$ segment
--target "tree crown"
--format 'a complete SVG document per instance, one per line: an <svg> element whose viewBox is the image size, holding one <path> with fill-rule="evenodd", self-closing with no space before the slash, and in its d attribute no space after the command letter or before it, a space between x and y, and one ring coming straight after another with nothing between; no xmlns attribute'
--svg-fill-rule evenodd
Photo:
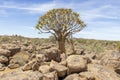
<svg viewBox="0 0 120 80"><path fill-rule="evenodd" d="M53 9L47 12L45 15L41 16L36 27L36 30L37 28L40 32L51 33L57 38L60 38L60 36L64 36L66 37L82 30L86 25L80 18L79 20L79 14L74 12L70 9L66 9L60 8L62 9Z"/></svg>

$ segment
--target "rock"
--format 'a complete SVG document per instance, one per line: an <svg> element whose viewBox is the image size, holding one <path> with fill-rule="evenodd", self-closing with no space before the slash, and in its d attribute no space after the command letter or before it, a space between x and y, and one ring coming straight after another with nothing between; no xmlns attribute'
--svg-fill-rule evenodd
<svg viewBox="0 0 120 80"><path fill-rule="evenodd" d="M17 45L13 44L2 44L2 47L1 45L2 49L6 49L10 51L11 51L11 55L13 55L18 52L19 52L21 48Z"/></svg>
<svg viewBox="0 0 120 80"><path fill-rule="evenodd" d="M6 66L4 64L0 63L0 71L4 71L5 70L4 66Z"/></svg>
<svg viewBox="0 0 120 80"><path fill-rule="evenodd" d="M8 62L8 58L2 55L0 57L0 63L4 63Z"/></svg>
<svg viewBox="0 0 120 80"><path fill-rule="evenodd" d="M35 65L36 61L35 59L31 61L24 65L22 69L24 71L31 70L34 63Z"/></svg>
<svg viewBox="0 0 120 80"><path fill-rule="evenodd" d="M35 71L37 70L37 72L41 63L37 62L35 62L32 67L32 70Z"/></svg>
<svg viewBox="0 0 120 80"><path fill-rule="evenodd" d="M35 46L31 45L30 44L27 48L27 50L29 53L33 53L31 52L35 51Z"/></svg>
<svg viewBox="0 0 120 80"><path fill-rule="evenodd" d="M4 49L0 49L0 55L3 55L8 57L11 56L11 51Z"/></svg>
<svg viewBox="0 0 120 80"><path fill-rule="evenodd" d="M85 55L82 56L84 60L85 59L87 62L87 64L93 62L91 61L96 59L91 59L91 58Z"/></svg>
<svg viewBox="0 0 120 80"><path fill-rule="evenodd" d="M96 54L94 53L91 53L83 55L87 57L91 60L92 59L94 59L96 58Z"/></svg>
<svg viewBox="0 0 120 80"><path fill-rule="evenodd" d="M49 49L56 46L54 45L56 44L42 44L41 49Z"/></svg>
<svg viewBox="0 0 120 80"><path fill-rule="evenodd" d="M80 77L88 80L95 80L95 74L94 76L92 72L82 72L78 75L80 75Z"/></svg>
<svg viewBox="0 0 120 80"><path fill-rule="evenodd" d="M34 59L28 62L28 63L24 65L22 69L23 69L23 71L29 70L33 69L31 70L38 70L40 65L43 63L43 62L42 58L38 57L34 57L36 58L32 58Z"/></svg>
<svg viewBox="0 0 120 80"><path fill-rule="evenodd" d="M96 64L100 64L100 60L96 60L95 58L95 60L91 60L91 63Z"/></svg>
<svg viewBox="0 0 120 80"><path fill-rule="evenodd" d="M29 49L27 47L22 45L21 47L21 51L27 51Z"/></svg>
<svg viewBox="0 0 120 80"><path fill-rule="evenodd" d="M97 64L88 64L88 71L92 72L93 74L94 76L95 74L95 80L109 80L107 79L112 80L120 80L120 78L117 73L113 70L107 67Z"/></svg>
<svg viewBox="0 0 120 80"><path fill-rule="evenodd" d="M25 47L29 46L30 43L26 42L25 42L21 44L25 46L27 46Z"/></svg>
<svg viewBox="0 0 120 80"><path fill-rule="evenodd" d="M42 54L36 54L36 58L40 61L44 61L43 62L45 61L45 56Z"/></svg>
<svg viewBox="0 0 120 80"><path fill-rule="evenodd" d="M97 60L101 60L106 54L107 53L109 52L101 52L103 53L96 54L96 58Z"/></svg>
<svg viewBox="0 0 120 80"><path fill-rule="evenodd" d="M20 65L18 64L10 64L9 63L8 68L13 69L20 67Z"/></svg>
<svg viewBox="0 0 120 80"><path fill-rule="evenodd" d="M17 45L21 42L19 40L15 40L11 42L13 43L11 44L17 44Z"/></svg>
<svg viewBox="0 0 120 80"><path fill-rule="evenodd" d="M0 63L0 68L4 67L4 64Z"/></svg>
<svg viewBox="0 0 120 80"><path fill-rule="evenodd" d="M47 73L51 72L51 70L50 66L46 65L43 65L39 67L39 71L44 74Z"/></svg>
<svg viewBox="0 0 120 80"><path fill-rule="evenodd" d="M117 69L120 69L120 53L118 52L111 52L113 53L109 53L104 56L103 57L100 61L100 64L106 66L113 68L116 72Z"/></svg>
<svg viewBox="0 0 120 80"><path fill-rule="evenodd" d="M60 55L61 53L59 52L61 51L56 48L49 48L51 49L46 49L45 52L45 54L44 54L46 58L46 61L50 61L53 60L58 62L62 59L60 59Z"/></svg>
<svg viewBox="0 0 120 80"><path fill-rule="evenodd" d="M0 68L0 71L4 71L5 69L5 67L1 67L3 68Z"/></svg>
<svg viewBox="0 0 120 80"><path fill-rule="evenodd" d="M37 71L32 72L34 71L24 71L26 72L20 71L11 71L13 72L9 72L2 75L0 75L0 80L42 80L43 75Z"/></svg>
<svg viewBox="0 0 120 80"><path fill-rule="evenodd" d="M67 60L67 67L69 68L68 73L68 74L73 73L84 71L86 70L87 66L87 60L82 57L83 56L77 55L72 55L68 57Z"/></svg>
<svg viewBox="0 0 120 80"><path fill-rule="evenodd" d="M43 79L41 80L58 80L58 77L56 72L55 71L53 72L44 74L43 77Z"/></svg>
<svg viewBox="0 0 120 80"><path fill-rule="evenodd" d="M24 66L27 62L29 58L30 54L27 53L23 51L21 52L19 52L14 55L10 58L9 64L19 64L20 66Z"/></svg>
<svg viewBox="0 0 120 80"><path fill-rule="evenodd" d="M44 61L43 62L45 61L45 56L42 54L32 54L29 60L32 61L30 60L36 59L40 61Z"/></svg>
<svg viewBox="0 0 120 80"><path fill-rule="evenodd" d="M67 73L68 68L62 65L61 65L58 63L54 61L51 61L50 66L51 68L57 72L59 78L60 77L64 77Z"/></svg>
<svg viewBox="0 0 120 80"><path fill-rule="evenodd" d="M35 54L37 55L32 55L29 62L23 66L23 70L25 71L28 70L32 70L30 69L34 70L38 70L40 65L43 64L45 59L43 58L45 58L43 54Z"/></svg>
<svg viewBox="0 0 120 80"><path fill-rule="evenodd" d="M60 55L61 61L65 61L67 57L67 54L63 53L61 54Z"/></svg>
<svg viewBox="0 0 120 80"><path fill-rule="evenodd" d="M65 66L67 66L67 61L65 60L66 61L62 61L58 64Z"/></svg>
<svg viewBox="0 0 120 80"><path fill-rule="evenodd" d="M85 55L84 51L85 53L85 49L81 48L79 49L77 49L75 50L76 54L81 55Z"/></svg>
<svg viewBox="0 0 120 80"><path fill-rule="evenodd" d="M44 62L42 63L40 64L42 65L50 65L50 62Z"/></svg>
<svg viewBox="0 0 120 80"><path fill-rule="evenodd" d="M67 76L64 80L81 80L79 76L79 74L78 74L74 73L76 74L71 74Z"/></svg>

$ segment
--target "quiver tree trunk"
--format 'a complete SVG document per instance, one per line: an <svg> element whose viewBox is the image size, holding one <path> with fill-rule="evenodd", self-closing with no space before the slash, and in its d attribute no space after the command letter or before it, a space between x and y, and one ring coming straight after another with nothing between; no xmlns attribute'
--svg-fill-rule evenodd
<svg viewBox="0 0 120 80"><path fill-rule="evenodd" d="M60 47L58 47L61 52L61 53L65 53L65 38L60 38L58 41L58 46Z"/></svg>
<svg viewBox="0 0 120 80"><path fill-rule="evenodd" d="M74 44L72 39L70 39L70 42L72 53L75 53Z"/></svg>

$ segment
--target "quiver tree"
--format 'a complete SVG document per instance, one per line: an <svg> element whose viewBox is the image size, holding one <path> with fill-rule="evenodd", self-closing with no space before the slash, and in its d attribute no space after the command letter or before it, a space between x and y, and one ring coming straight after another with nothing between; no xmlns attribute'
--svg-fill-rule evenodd
<svg viewBox="0 0 120 80"><path fill-rule="evenodd" d="M79 14L75 12L74 12L70 9L53 9L47 12L47 13L40 17L40 18L36 27L36 29L38 29L40 33L49 33L53 34L57 41L59 46L59 51L60 49L62 53L65 52L65 40L70 36L75 33L80 31L86 26L83 21L79 18Z"/></svg>

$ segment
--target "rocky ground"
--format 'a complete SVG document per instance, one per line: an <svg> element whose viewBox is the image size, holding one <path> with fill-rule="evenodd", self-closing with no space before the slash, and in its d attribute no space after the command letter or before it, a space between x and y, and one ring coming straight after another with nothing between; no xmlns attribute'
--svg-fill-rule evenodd
<svg viewBox="0 0 120 80"><path fill-rule="evenodd" d="M68 49L69 45L67 45L67 57L64 53L62 54L61 54L56 45L52 43L46 43L38 45L39 44L31 44L31 42L30 41L24 42L16 41L15 41L8 43L4 43L0 44L0 80L120 80L120 53L116 50L109 49L104 51L105 52L100 52L100 54L95 54L94 52L88 51L83 50L85 49L78 48L76 49L76 53L71 52L69 48ZM77 44L76 48L82 45Z"/></svg>

